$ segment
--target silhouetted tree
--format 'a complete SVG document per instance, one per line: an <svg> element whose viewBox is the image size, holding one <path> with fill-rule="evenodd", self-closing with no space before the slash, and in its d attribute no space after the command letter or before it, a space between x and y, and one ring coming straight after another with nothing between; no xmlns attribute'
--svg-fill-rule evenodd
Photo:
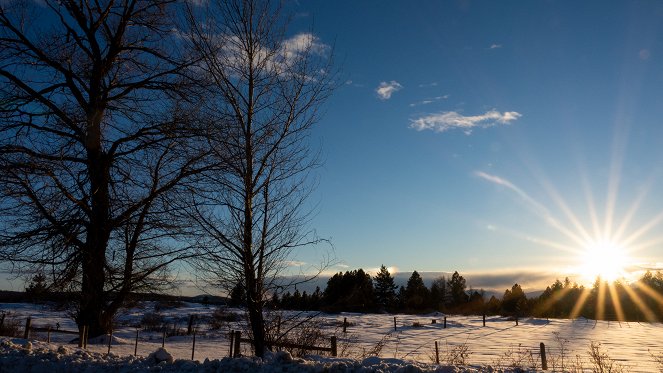
<svg viewBox="0 0 663 373"><path fill-rule="evenodd" d="M348 271L344 273L337 273L328 280L327 286L324 292L324 304L327 309L333 311L338 311L342 310L364 312L372 310L375 306L374 301L374 293L373 284L370 276L361 269Z"/></svg>
<svg viewBox="0 0 663 373"><path fill-rule="evenodd" d="M282 286L278 279L293 250L323 242L313 232L307 230L309 213L305 201L314 186L310 175L317 162L315 153L311 151L310 130L317 121L321 105L331 93L333 77L329 49L310 33L299 35L291 40L286 38L287 19L279 14L280 6L267 0L212 0L196 3L186 2L191 29L184 40L190 43L200 61L196 70L208 84L201 111L209 133L208 140L213 150L212 161L218 168L197 190L200 202L196 203L197 212L194 216L207 239L202 253L205 258L196 264L217 283L243 281L247 292L247 312L255 355L262 357L265 350L266 327L263 311L267 296Z"/></svg>
<svg viewBox="0 0 663 373"><path fill-rule="evenodd" d="M175 261L187 257L187 244L173 239L181 227L179 219L173 219L172 201L177 200L190 176L198 172L204 149L193 145L190 125L195 97L186 87L190 82L188 54L183 50L173 30L173 1L116 0L45 0L40 2L22 1L0 1L0 181L0 231L0 261L11 262L14 270L31 272L48 268L49 282L53 289L78 292L75 318L79 328L87 324L90 338L109 332L114 315L132 292L162 289L172 286L165 269Z"/></svg>
<svg viewBox="0 0 663 373"><path fill-rule="evenodd" d="M396 298L397 300L397 309L402 310L405 308L406 304L406 293L405 288L404 286L400 286L398 290Z"/></svg>
<svg viewBox="0 0 663 373"><path fill-rule="evenodd" d="M246 304L246 291L244 285L240 282L238 282L232 289L230 293L230 302L232 306L242 306Z"/></svg>
<svg viewBox="0 0 663 373"><path fill-rule="evenodd" d="M491 315L496 315L500 313L501 307L501 301L494 296L491 296L491 297L485 306L485 310L486 314Z"/></svg>
<svg viewBox="0 0 663 373"><path fill-rule="evenodd" d="M34 275L28 285L25 289L26 295L34 302L43 301L49 289L48 288L47 279L45 275L41 272Z"/></svg>
<svg viewBox="0 0 663 373"><path fill-rule="evenodd" d="M520 316L524 315L527 311L527 298L520 285L516 283L512 286L511 290L507 289L504 294L502 301L502 310L503 314L515 316Z"/></svg>
<svg viewBox="0 0 663 373"><path fill-rule="evenodd" d="M466 280L456 270L448 281L447 285L451 298L452 302L452 306L458 306L463 304L468 301L468 296L465 291L466 287Z"/></svg>
<svg viewBox="0 0 663 373"><path fill-rule="evenodd" d="M428 299L430 294L421 277L417 271L414 271L408 280L405 290L405 304L406 308L417 311L425 309L428 304Z"/></svg>
<svg viewBox="0 0 663 373"><path fill-rule="evenodd" d="M430 291L430 307L436 310L443 310L445 305L445 300L447 296L447 283L445 277L441 276L433 281Z"/></svg>
<svg viewBox="0 0 663 373"><path fill-rule="evenodd" d="M383 308L390 308L395 306L396 302L396 291L397 287L394 283L394 279L384 265L382 265L379 272L374 277L374 291L376 302L376 304Z"/></svg>

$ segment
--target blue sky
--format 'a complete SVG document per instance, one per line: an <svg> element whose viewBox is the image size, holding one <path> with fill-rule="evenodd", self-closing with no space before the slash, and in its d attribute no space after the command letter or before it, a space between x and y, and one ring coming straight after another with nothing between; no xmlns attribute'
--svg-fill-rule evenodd
<svg viewBox="0 0 663 373"><path fill-rule="evenodd" d="M383 264L403 272L462 272L475 287L488 286L498 277L502 286L514 279L533 289L560 277L574 274L583 263L583 253L591 240L610 240L627 252L627 272L663 267L663 160L663 1L370 1L286 0L284 11L293 15L288 36L313 32L316 42L333 46L339 86L323 108L324 116L313 132L312 147L321 144L324 164L318 171L319 184L310 201L317 211L310 224L320 236L332 239L336 264L329 272L355 268L374 269ZM315 265L326 250L322 248L299 252L292 260ZM2 288L23 289L16 282Z"/></svg>
<svg viewBox="0 0 663 373"><path fill-rule="evenodd" d="M312 225L322 237L332 237L339 268L374 268L382 264L397 267L399 271L454 271L470 274L527 271L565 275L577 269L588 240L611 240L628 252L629 270L657 267L663 256L660 225L663 147L663 3L651 1L614 2L598 1L299 1L286 4L294 16L290 32L312 31L322 42L332 45L343 83L328 102L314 137L322 143L325 164L320 170L320 183L313 199L319 206ZM300 253L299 260L313 263L315 255Z"/></svg>

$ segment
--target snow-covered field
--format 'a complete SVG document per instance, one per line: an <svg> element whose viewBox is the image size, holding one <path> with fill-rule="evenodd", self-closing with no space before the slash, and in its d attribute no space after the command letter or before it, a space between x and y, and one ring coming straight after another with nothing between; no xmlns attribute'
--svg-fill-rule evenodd
<svg viewBox="0 0 663 373"><path fill-rule="evenodd" d="M28 341L18 338L0 338L0 372L27 371L43 372L96 371L128 372L153 370L191 372L248 371L345 371L475 371L493 368L528 367L541 368L539 345L542 341L546 347L549 368L591 368L592 363L589 352L591 343L601 343L600 351L631 372L657 372L663 367L654 360L663 353L663 325L659 323L625 323L579 319L567 320L522 319L517 326L514 320L497 317L488 317L484 328L481 317L448 316L445 329L444 314L414 315L364 314L319 314L313 320L327 335L337 335L339 358L312 356L291 361L286 354L272 355L264 361L250 358L229 359L229 331L243 328L241 319L223 323L219 329L210 329L209 320L216 307L185 303L182 307L163 309L159 311L168 324L182 331L186 330L189 315L198 315L198 332L196 336L194 361L190 361L194 336L182 335L165 338L165 349L176 361L158 364L152 354L162 346L163 333L138 330L137 357L133 357L136 339L136 327L146 313L154 312L154 304L146 303L139 308L131 309L118 316L109 355L107 341L90 341L87 350L77 349L72 335L51 333L51 344L46 343L46 333L33 332L30 338L31 350L25 347ZM76 330L74 322L61 312L29 304L0 304L0 312L7 312L7 320L19 321L22 331L27 317L31 316L33 327L51 326L66 330ZM440 365L434 364L436 340ZM341 326L345 318L348 323L347 333L343 333ZM295 314L290 312L283 315L284 320ZM250 346L243 345L248 356ZM398 329L394 331L394 316ZM240 313L238 309L228 313Z"/></svg>

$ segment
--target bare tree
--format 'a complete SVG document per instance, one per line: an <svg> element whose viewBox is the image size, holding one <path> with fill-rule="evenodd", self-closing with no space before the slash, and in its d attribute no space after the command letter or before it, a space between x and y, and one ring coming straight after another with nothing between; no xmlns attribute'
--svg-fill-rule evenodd
<svg viewBox="0 0 663 373"><path fill-rule="evenodd" d="M209 124L211 149L219 172L209 175L205 187L201 187L203 202L198 201L196 217L201 228L208 238L204 260L198 262L199 267L221 285L232 286L239 284L245 287L247 310L255 353L262 357L265 347L266 329L264 311L266 301L279 284L278 277L287 266L293 249L321 242L307 227L310 211L305 202L314 184L310 174L317 164L317 152L313 152L309 140L310 130L318 118L319 109L332 90L331 49L309 32L286 37L286 23L280 13L279 4L258 0L212 0L203 7L191 7L188 14L192 25L189 39L203 62L200 66L201 73L209 80L209 95L203 110Z"/></svg>
<svg viewBox="0 0 663 373"><path fill-rule="evenodd" d="M186 185L185 180L201 171L205 153L195 150L192 133L185 125L192 110L180 110L190 95L182 91L190 81L184 74L188 70L169 19L174 0L45 0L41 2L10 0L0 2L0 141L0 259L17 271L42 271L48 274L54 287L80 291L75 316L79 327L87 325L92 336L108 332L113 316L130 293L164 285L167 265L188 256L186 245L174 239L180 226L170 218L173 200Z"/></svg>

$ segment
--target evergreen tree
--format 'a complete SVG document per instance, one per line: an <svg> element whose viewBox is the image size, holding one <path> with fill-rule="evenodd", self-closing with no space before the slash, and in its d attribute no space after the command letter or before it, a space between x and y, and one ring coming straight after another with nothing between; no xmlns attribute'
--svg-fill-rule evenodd
<svg viewBox="0 0 663 373"><path fill-rule="evenodd" d="M301 310L302 302L302 298L301 294L298 289L295 289L295 291L291 299L292 305L292 309L297 310Z"/></svg>
<svg viewBox="0 0 663 373"><path fill-rule="evenodd" d="M411 276L408 280L407 285L405 289L405 303L406 307L413 310L420 311L426 308L428 300L430 294L428 289L425 285L421 277L416 270L414 271Z"/></svg>
<svg viewBox="0 0 663 373"><path fill-rule="evenodd" d="M396 291L397 287L394 282L394 279L384 265L381 265L380 270L374 278L374 291L376 304L383 308L390 308L396 305Z"/></svg>
<svg viewBox="0 0 663 373"><path fill-rule="evenodd" d="M232 306L241 306L246 304L246 293L244 285L240 282L238 282L233 288L231 291L230 296L230 302Z"/></svg>
<svg viewBox="0 0 663 373"><path fill-rule="evenodd" d="M344 274L339 272L329 279L323 297L325 306L328 310L335 311L344 310L362 312L371 311L374 307L374 301L373 284L370 276L361 269L346 272Z"/></svg>
<svg viewBox="0 0 663 373"><path fill-rule="evenodd" d="M315 291L311 294L310 299L310 309L313 310L320 310L322 298L322 294L321 290L319 286L316 286L316 287Z"/></svg>
<svg viewBox="0 0 663 373"><path fill-rule="evenodd" d="M45 275L41 272L36 274L32 277L31 281L25 289L25 291L29 298L34 302L38 302L43 300L46 295L48 291L47 280Z"/></svg>
<svg viewBox="0 0 663 373"><path fill-rule="evenodd" d="M447 284L450 295L451 296L452 306L456 307L468 302L468 296L465 291L466 287L466 280L456 270L450 279L449 279Z"/></svg>
<svg viewBox="0 0 663 373"><path fill-rule="evenodd" d="M433 281L430 291L430 307L436 310L440 311L444 309L445 301L446 296L447 298L447 283L445 277L441 276Z"/></svg>
<svg viewBox="0 0 663 373"><path fill-rule="evenodd" d="M501 307L501 301L494 296L491 296L491 297L485 306L485 310L486 314L490 315L494 315L499 314Z"/></svg>
<svg viewBox="0 0 663 373"><path fill-rule="evenodd" d="M405 287L404 286L400 286L398 291L397 294L397 308L402 311L405 307L406 297Z"/></svg>
<svg viewBox="0 0 663 373"><path fill-rule="evenodd" d="M516 283L510 290L506 289L502 302L502 309L503 313L507 315L520 316L527 312L527 298L520 285Z"/></svg>

